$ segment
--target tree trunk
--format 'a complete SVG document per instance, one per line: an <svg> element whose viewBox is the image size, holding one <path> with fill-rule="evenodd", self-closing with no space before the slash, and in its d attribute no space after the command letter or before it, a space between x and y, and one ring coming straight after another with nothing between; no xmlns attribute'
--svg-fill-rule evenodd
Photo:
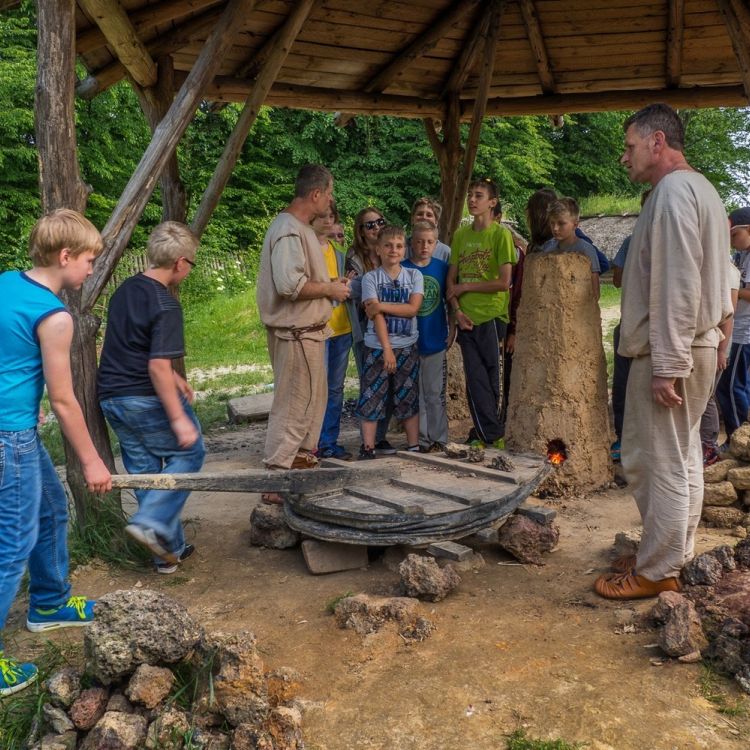
<svg viewBox="0 0 750 750"><path fill-rule="evenodd" d="M39 155L40 187L43 213L64 207L84 212L89 190L81 179L77 159L74 100L75 70L75 0L37 3L38 45L38 67L35 106L35 129ZM81 314L81 295L80 291L65 293L66 302L74 318L75 331L71 349L71 364L74 389L96 448L110 470L114 471L114 462L105 423L96 399L96 334L101 321L90 313ZM80 462L68 442L63 437L67 467L67 479L73 495L78 523L85 523L93 504L91 495L87 491Z"/></svg>

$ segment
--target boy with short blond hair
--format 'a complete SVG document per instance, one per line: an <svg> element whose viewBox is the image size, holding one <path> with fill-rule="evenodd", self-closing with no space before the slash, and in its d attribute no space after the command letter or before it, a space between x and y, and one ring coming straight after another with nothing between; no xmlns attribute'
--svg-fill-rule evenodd
<svg viewBox="0 0 750 750"><path fill-rule="evenodd" d="M427 222L433 224L437 227L442 213L442 206L436 199L424 196L417 199L412 206L411 217L412 232L417 222ZM438 239L434 250L432 256L448 264L450 263L450 255L451 251L450 247ZM406 257L410 260L414 260L415 255L411 236L407 240L407 250Z"/></svg>
<svg viewBox="0 0 750 750"><path fill-rule="evenodd" d="M29 608L26 625L33 632L91 623L94 603L81 596L70 596L71 588L68 578L67 521L67 497L37 430L41 398L46 381L50 403L63 432L80 461L89 490L101 493L111 490L111 475L93 445L79 404L74 394L70 364L70 351L74 328L72 317L58 295L65 290L78 290L93 270L93 262L104 246L98 231L81 213L62 208L41 218L32 230L29 245L33 268L27 272L9 271L0 275L0 342L0 490L0 629L4 624L27 564L29 572ZM36 666L6 657L0 644L0 697L9 695L30 685L37 677Z"/></svg>
<svg viewBox="0 0 750 750"><path fill-rule="evenodd" d="M375 442L377 422L385 416L388 403L393 407L392 415L402 421L407 438L407 450L419 451L419 394L418 390L419 368L418 331L416 317L422 303L424 286L422 274L415 269L402 266L405 250L405 236L402 228L386 225L379 232L377 251L381 261L380 267L366 273L362 279L362 300L369 320L364 339L365 357L361 381L360 395L356 413L361 420L362 442L359 460L375 459Z"/></svg>
<svg viewBox="0 0 750 750"><path fill-rule="evenodd" d="M546 252L577 252L586 256L590 260L592 276L592 288L594 296L598 301L600 292L599 281L601 266L594 246L576 235L580 216L580 211L577 201L570 197L563 197L551 203L548 208L547 215L553 237L543 245L542 250Z"/></svg>
<svg viewBox="0 0 750 750"><path fill-rule="evenodd" d="M448 425L446 409L447 360L446 351L452 343L455 335L455 324L448 326L445 291L449 265L434 255L438 240L438 230L435 224L427 221L417 221L412 228L412 260L403 261L404 268L415 268L423 274L424 296L417 316L419 357L420 361L419 376L419 444L421 452L438 452L443 450L448 440Z"/></svg>
<svg viewBox="0 0 750 750"><path fill-rule="evenodd" d="M169 291L169 287L180 285L195 264L198 239L188 226L170 220L157 226L150 235L147 247L149 269L124 281L111 297L97 381L100 404L107 420L118 437L124 466L131 474L198 472L202 466L205 454L200 425L190 405L195 395L186 380L173 369L172 362L185 354L181 304ZM153 553L156 572L168 574L175 572L178 564L194 552L193 545L186 544L180 513L189 495L189 490L135 490L139 508L124 530Z"/></svg>

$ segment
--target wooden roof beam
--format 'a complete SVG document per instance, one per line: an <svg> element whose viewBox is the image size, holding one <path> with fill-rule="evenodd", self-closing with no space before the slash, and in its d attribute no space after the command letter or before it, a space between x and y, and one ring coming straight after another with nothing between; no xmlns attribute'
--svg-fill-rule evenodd
<svg viewBox="0 0 750 750"><path fill-rule="evenodd" d="M750 10L742 0L717 0L729 35L740 70L742 83L746 99L750 102Z"/></svg>
<svg viewBox="0 0 750 750"><path fill-rule="evenodd" d="M156 59L173 53L192 42L194 38L201 35L211 28L221 16L221 8L212 8L202 14L174 27L171 31L156 38L146 45L149 54ZM76 95L84 99L90 99L123 79L127 72L121 62L116 61L97 70L78 83L76 87Z"/></svg>
<svg viewBox="0 0 750 750"><path fill-rule="evenodd" d="M542 89L545 94L555 93L556 85L537 12L534 0L520 0L520 7L529 42L533 53Z"/></svg>
<svg viewBox="0 0 750 750"><path fill-rule="evenodd" d="M485 38L489 28L490 15L481 5L476 16L476 22L465 38L458 60L444 84L441 93L441 98L446 98L449 94L460 92L477 63L479 52L481 48L481 40Z"/></svg>
<svg viewBox="0 0 750 750"><path fill-rule="evenodd" d="M435 47L442 38L472 10L480 4L478 0L457 0L446 13L430 23L427 29L402 50L379 72L363 87L363 91L368 93L385 91L414 61L425 55ZM348 113L341 113L337 118L337 124L343 127L350 121L352 116Z"/></svg>
<svg viewBox="0 0 750 750"><path fill-rule="evenodd" d="M143 37L144 33L150 28L166 22L175 22L186 15L202 10L207 7L217 5L224 0L163 0L162 2L146 6L129 14L130 21L139 37ZM79 55L87 54L104 46L109 43L99 27L95 26L80 33L76 40L76 50Z"/></svg>
<svg viewBox="0 0 750 750"><path fill-rule="evenodd" d="M679 86L682 67L682 55L684 32L684 0L669 0L666 56L667 84L670 88Z"/></svg>
<svg viewBox="0 0 750 750"><path fill-rule="evenodd" d="M80 5L99 27L113 51L126 70L140 86L149 87L155 85L157 78L157 66L136 32L125 11L117 0L78 0Z"/></svg>

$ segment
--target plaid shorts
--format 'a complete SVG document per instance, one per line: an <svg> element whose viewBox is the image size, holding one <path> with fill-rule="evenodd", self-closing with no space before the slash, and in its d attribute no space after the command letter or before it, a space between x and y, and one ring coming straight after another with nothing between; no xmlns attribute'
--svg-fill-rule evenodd
<svg viewBox="0 0 750 750"><path fill-rule="evenodd" d="M386 405L390 402L393 408L393 416L402 421L419 413L419 356L418 345L393 350L396 360L396 371L390 374L385 372L383 364L383 350L365 347L365 359L361 379L359 399L355 413L357 417L366 421L378 421L386 416Z"/></svg>

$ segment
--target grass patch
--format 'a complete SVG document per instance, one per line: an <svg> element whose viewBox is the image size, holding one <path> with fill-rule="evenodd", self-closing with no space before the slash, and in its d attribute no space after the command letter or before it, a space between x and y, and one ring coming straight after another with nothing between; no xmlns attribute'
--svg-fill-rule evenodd
<svg viewBox="0 0 750 750"><path fill-rule="evenodd" d="M508 742L506 750L579 750L584 746L579 743L571 744L561 739L553 740L537 740L529 738L524 729L516 729L508 738Z"/></svg>
<svg viewBox="0 0 750 750"><path fill-rule="evenodd" d="M582 198L579 200L581 216L585 217L596 216L601 214L608 215L620 215L626 213L632 213L637 214L641 211L640 196L627 196L608 194L594 195Z"/></svg>
<svg viewBox="0 0 750 750"><path fill-rule="evenodd" d="M605 309L615 307L619 307L621 300L621 289L617 288L612 283L602 283L600 286L600 297L599 302L600 308Z"/></svg>
<svg viewBox="0 0 750 750"><path fill-rule="evenodd" d="M720 684L720 677L711 666L704 663L699 680L699 687L701 695L714 706L720 714L733 717L748 717L747 699L741 696L736 698L730 697L728 693Z"/></svg>
<svg viewBox="0 0 750 750"><path fill-rule="evenodd" d="M337 604L344 599L352 596L355 594L351 591L348 591L335 597L326 603L325 610L328 614L334 614Z"/></svg>

